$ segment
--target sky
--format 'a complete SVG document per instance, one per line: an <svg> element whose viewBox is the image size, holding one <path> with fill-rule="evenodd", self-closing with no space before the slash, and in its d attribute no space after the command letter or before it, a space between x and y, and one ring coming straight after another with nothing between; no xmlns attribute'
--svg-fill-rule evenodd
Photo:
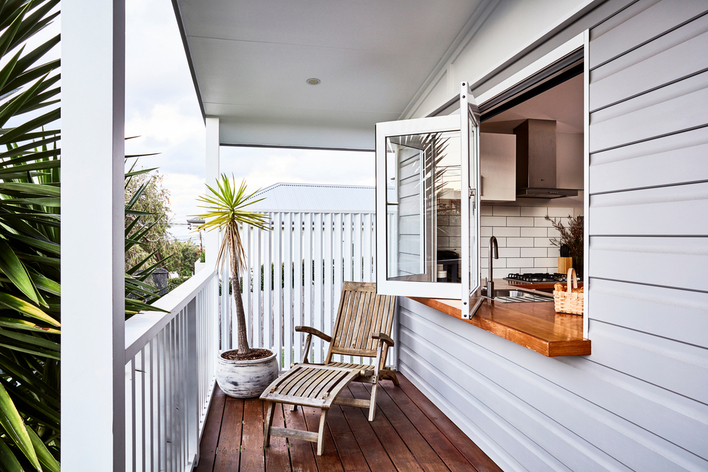
<svg viewBox="0 0 708 472"><path fill-rule="evenodd" d="M163 186L169 189L173 224L172 233L180 240L190 236L184 224L189 216L198 211L196 199L204 190L205 128L189 70L183 46L170 0L126 0L126 136L140 136L126 143L126 153L161 153L156 156L141 158L138 167L158 167L163 177ZM374 153L229 147L221 147L221 172L234 176L238 180L245 178L250 188L254 190L280 182L374 185Z"/></svg>

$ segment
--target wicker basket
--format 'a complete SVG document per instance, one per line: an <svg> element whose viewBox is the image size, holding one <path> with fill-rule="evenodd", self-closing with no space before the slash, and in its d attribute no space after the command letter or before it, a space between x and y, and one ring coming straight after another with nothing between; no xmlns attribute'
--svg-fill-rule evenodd
<svg viewBox="0 0 708 472"><path fill-rule="evenodd" d="M571 267L568 271L567 280L567 287L566 291L554 290L555 312L582 315L584 308L584 293L573 293L571 287L571 276L572 278L572 287L577 289L577 277L574 269Z"/></svg>

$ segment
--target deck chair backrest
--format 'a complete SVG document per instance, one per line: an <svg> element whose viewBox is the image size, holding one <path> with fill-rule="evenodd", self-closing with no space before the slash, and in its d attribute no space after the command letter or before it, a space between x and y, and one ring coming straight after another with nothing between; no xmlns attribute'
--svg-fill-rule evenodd
<svg viewBox="0 0 708 472"><path fill-rule="evenodd" d="M371 338L371 333L384 333L390 336L392 328L396 300L395 296L376 295L376 283L344 282L342 293L333 331L331 343L326 362L331 362L333 354L340 354L367 357L376 357L376 340Z"/></svg>

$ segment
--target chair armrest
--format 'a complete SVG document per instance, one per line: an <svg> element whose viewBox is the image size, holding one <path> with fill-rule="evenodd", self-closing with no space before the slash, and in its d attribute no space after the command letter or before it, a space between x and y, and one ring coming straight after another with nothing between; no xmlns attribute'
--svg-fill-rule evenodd
<svg viewBox="0 0 708 472"><path fill-rule="evenodd" d="M299 332L303 332L307 333L312 334L322 339L327 342L331 342L331 337L320 331L314 328L305 326L296 326L295 331Z"/></svg>
<svg viewBox="0 0 708 472"><path fill-rule="evenodd" d="M373 334L370 336L374 339L377 339L384 342L390 346L394 346L394 342L393 339L384 333L376 333L378 334Z"/></svg>

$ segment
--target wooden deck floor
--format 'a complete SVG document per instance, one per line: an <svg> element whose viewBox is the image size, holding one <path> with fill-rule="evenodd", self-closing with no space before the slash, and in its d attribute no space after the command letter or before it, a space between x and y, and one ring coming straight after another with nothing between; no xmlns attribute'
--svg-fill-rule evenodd
<svg viewBox="0 0 708 472"><path fill-rule="evenodd" d="M315 444L304 441L272 437L270 448L262 448L264 411L261 400L239 400L228 397L217 387L211 406L201 447L201 460L195 472L321 471L501 471L498 467L455 425L403 376L399 374L400 387L396 387L389 381L382 381L378 396L376 420L370 424L366 419L367 410L343 406L334 406L328 413L324 455L316 457ZM277 404L273 425L318 431L319 410L311 408L294 412ZM358 398L367 398L369 384L353 383L342 395Z"/></svg>

